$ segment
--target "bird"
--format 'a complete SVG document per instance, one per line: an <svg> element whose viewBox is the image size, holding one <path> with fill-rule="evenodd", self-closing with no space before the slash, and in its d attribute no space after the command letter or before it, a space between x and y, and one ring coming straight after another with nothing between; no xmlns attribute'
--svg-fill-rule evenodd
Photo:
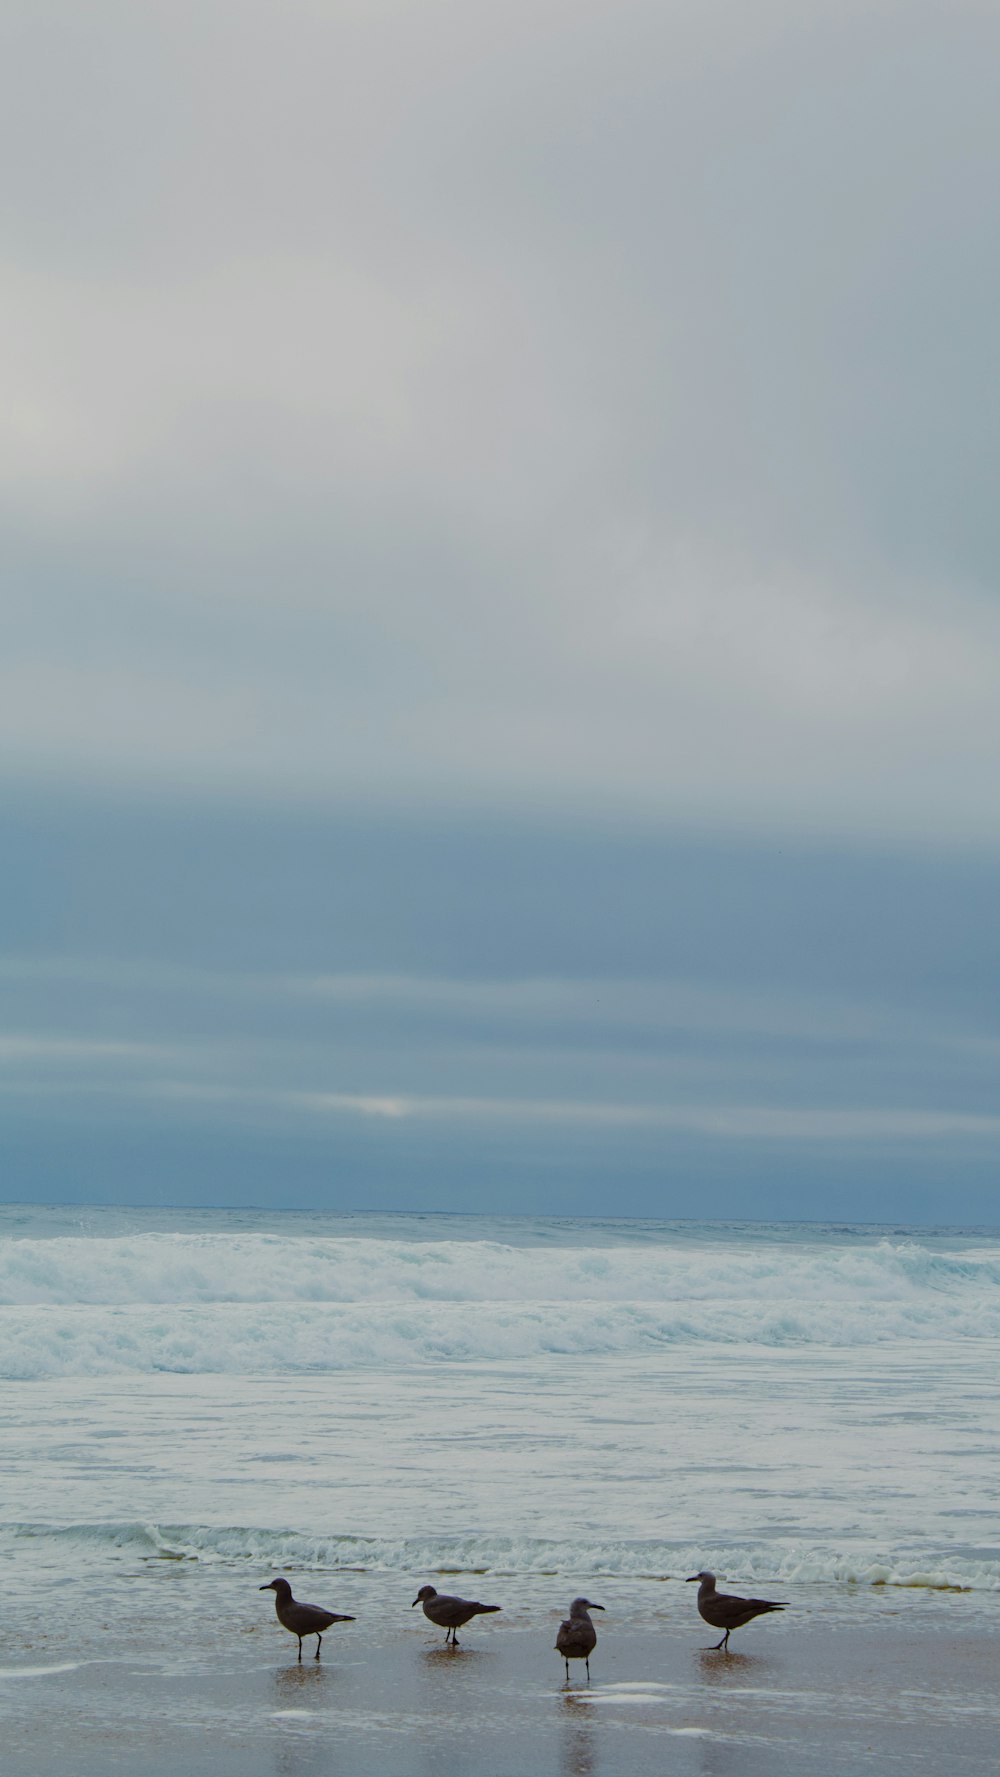
<svg viewBox="0 0 1000 1777"><path fill-rule="evenodd" d="M584 1598L575 1598L570 1605L568 1618L561 1623L557 1635L555 1650L561 1654L566 1665L566 1683L570 1682L569 1660L583 1658L590 1682L589 1654L595 1648L597 1637L596 1630L589 1617L589 1610L605 1608Z"/></svg>
<svg viewBox="0 0 1000 1777"><path fill-rule="evenodd" d="M502 1607L439 1594L432 1585L423 1585L411 1606L412 1610L419 1602L427 1619L436 1625L447 1628L446 1645L450 1641L453 1646L458 1646L456 1628L463 1626L475 1615L498 1612Z"/></svg>
<svg viewBox="0 0 1000 1777"><path fill-rule="evenodd" d="M734 1595L720 1594L716 1589L716 1576L708 1571L702 1571L688 1578L687 1583L700 1582L697 1603L700 1615L711 1627L723 1629L725 1633L719 1643L713 1645L712 1651L723 1649L728 1652L728 1642L731 1631L743 1626L759 1615L787 1608L785 1603L756 1598L747 1598Z"/></svg>
<svg viewBox="0 0 1000 1777"><path fill-rule="evenodd" d="M317 1638L316 1659L320 1659L320 1650L323 1632L335 1623L356 1621L353 1616L335 1613L311 1604L295 1601L289 1582L282 1576L261 1586L259 1590L273 1590L275 1594L275 1606L278 1619L283 1626L298 1637L298 1660L302 1660L302 1641L304 1636L315 1634Z"/></svg>

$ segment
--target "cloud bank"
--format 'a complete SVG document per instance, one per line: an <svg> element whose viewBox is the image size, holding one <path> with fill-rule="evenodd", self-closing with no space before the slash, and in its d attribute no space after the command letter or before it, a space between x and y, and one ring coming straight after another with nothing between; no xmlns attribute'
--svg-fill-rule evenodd
<svg viewBox="0 0 1000 1777"><path fill-rule="evenodd" d="M0 436L0 504L11 541L9 638L0 675L0 741L14 773L305 797L567 810L994 844L1000 732L997 519L988 469L997 449L994 332L1000 250L984 225L1000 147L992 81L1000 24L982 5L818 4L537 4L471 9L452 0L278 6L251 0L77 9L49 0L10 12L2 112L16 178L0 243L8 358Z"/></svg>

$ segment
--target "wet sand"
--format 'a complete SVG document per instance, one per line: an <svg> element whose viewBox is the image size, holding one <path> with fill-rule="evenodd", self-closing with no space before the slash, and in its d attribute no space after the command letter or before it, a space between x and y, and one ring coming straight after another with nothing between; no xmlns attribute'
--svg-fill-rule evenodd
<svg viewBox="0 0 1000 1777"><path fill-rule="evenodd" d="M567 1687L553 1644L561 1609L518 1608L472 1626L455 1652L400 1597L398 1614L386 1613L384 1596L369 1617L326 1636L321 1660L295 1661L295 1642L251 1602L243 1575L219 1588L206 1574L180 1577L189 1609L163 1646L163 1626L100 1607L94 1623L57 1625L22 1636L8 1619L0 1649L0 1725L9 1769L23 1777L97 1777L98 1773L141 1769L145 1777L306 1777L364 1771L395 1777L481 1772L484 1777L653 1777L780 1777L780 1773L849 1774L901 1770L976 1777L994 1769L1000 1724L1000 1597L894 1592L802 1598L795 1612L735 1634L730 1655L704 1651L708 1637L678 1585L663 1586L640 1631L628 1625L628 1601L615 1586L587 1685L583 1673ZM345 1604L345 1585L310 1577L302 1593ZM229 1628L221 1628L208 1607L213 1596L223 1601ZM514 1587L491 1579L488 1593L511 1597ZM351 1597L361 1613L366 1587L357 1580Z"/></svg>

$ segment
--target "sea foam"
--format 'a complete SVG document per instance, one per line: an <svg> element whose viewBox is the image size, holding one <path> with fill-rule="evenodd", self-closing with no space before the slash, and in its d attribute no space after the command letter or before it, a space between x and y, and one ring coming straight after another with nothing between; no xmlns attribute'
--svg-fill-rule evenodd
<svg viewBox="0 0 1000 1777"><path fill-rule="evenodd" d="M141 1560L249 1566L263 1570L432 1574L457 1577L573 1576L585 1571L596 1578L684 1583L690 1573L706 1567L725 1575L727 1584L854 1585L949 1590L1000 1590L1000 1556L980 1559L940 1550L932 1560L909 1557L862 1542L847 1549L801 1543L776 1548L773 1542L707 1543L603 1537L565 1539L494 1535L368 1537L327 1535L251 1527L119 1521L57 1525L33 1523L0 1525L0 1551L22 1552L28 1547L105 1559L112 1552Z"/></svg>
<svg viewBox="0 0 1000 1777"><path fill-rule="evenodd" d="M258 1373L521 1359L551 1354L578 1356L638 1354L677 1344L846 1347L890 1342L995 1338L1000 1334L1000 1250L932 1251L914 1241L882 1241L865 1246L747 1246L742 1244L524 1248L491 1241L413 1242L356 1238L288 1238L267 1234L204 1235L150 1233L111 1238L20 1239L0 1243L0 1372L12 1378L161 1371Z"/></svg>

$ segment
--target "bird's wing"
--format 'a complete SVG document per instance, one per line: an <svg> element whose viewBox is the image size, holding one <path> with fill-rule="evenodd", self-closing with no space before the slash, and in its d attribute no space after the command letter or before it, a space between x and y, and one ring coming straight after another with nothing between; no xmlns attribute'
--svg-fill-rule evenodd
<svg viewBox="0 0 1000 1777"><path fill-rule="evenodd" d="M466 1602L456 1597L440 1594L423 1602L425 1614L433 1621L443 1626L460 1625L465 1612L469 1608Z"/></svg>
<svg viewBox="0 0 1000 1777"><path fill-rule="evenodd" d="M296 1601L285 1609L284 1620L288 1628L299 1634L319 1633L332 1619L331 1614L319 1607Z"/></svg>

